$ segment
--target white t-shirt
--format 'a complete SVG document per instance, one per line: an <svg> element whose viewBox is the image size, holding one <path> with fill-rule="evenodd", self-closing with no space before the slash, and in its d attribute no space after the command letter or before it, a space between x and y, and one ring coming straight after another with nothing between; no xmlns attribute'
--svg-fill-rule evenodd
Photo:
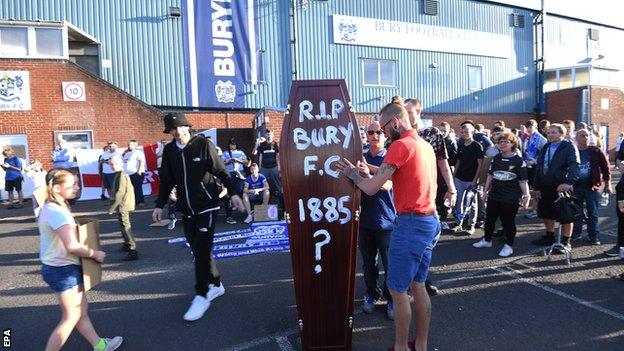
<svg viewBox="0 0 624 351"><path fill-rule="evenodd" d="M64 266L73 264L80 265L80 260L78 256L71 254L67 252L61 239L55 232L55 230L67 224L75 228L76 222L68 209L55 203L47 202L41 209L38 220L38 227L40 235L40 259L43 264L54 266Z"/></svg>
<svg viewBox="0 0 624 351"><path fill-rule="evenodd" d="M139 165L141 161L145 164L146 161L144 153L142 150L135 149L135 150L126 153L123 158L124 164L124 170L128 175L132 175L137 173Z"/></svg>
<svg viewBox="0 0 624 351"><path fill-rule="evenodd" d="M101 160L106 161L108 161L113 155L117 155L121 156L121 153L117 151L113 152L107 151L108 152L103 152L101 156ZM111 166L108 162L104 162L103 165L102 172L106 174L110 174L115 173Z"/></svg>

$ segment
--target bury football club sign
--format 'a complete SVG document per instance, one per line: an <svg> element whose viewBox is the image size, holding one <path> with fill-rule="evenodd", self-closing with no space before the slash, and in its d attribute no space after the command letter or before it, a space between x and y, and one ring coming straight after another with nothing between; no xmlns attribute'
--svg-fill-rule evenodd
<svg viewBox="0 0 624 351"><path fill-rule="evenodd" d="M29 79L29 71L4 71L0 70L0 111L8 111L31 110L30 86Z"/></svg>
<svg viewBox="0 0 624 351"><path fill-rule="evenodd" d="M186 69L186 93L187 105L195 107L220 107L225 108L244 107L246 83L257 84L259 66L258 57L257 14L256 16L257 0L182 0L182 13Z"/></svg>

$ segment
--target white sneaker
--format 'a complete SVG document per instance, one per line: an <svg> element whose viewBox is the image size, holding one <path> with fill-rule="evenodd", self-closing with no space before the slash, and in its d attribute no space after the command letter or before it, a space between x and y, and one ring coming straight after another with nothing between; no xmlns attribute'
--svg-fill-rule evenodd
<svg viewBox="0 0 624 351"><path fill-rule="evenodd" d="M183 317L185 321L195 321L201 318L210 306L210 300L197 294L194 298L190 307Z"/></svg>
<svg viewBox="0 0 624 351"><path fill-rule="evenodd" d="M107 338L103 338L106 343L106 347L105 347L104 351L112 351L117 349L122 344L123 340L122 336L117 336L111 339Z"/></svg>
<svg viewBox="0 0 624 351"><path fill-rule="evenodd" d="M168 224L167 229L169 230L173 230L175 228L177 220L176 218L172 218Z"/></svg>
<svg viewBox="0 0 624 351"><path fill-rule="evenodd" d="M210 302L211 301L220 296L221 296L225 293L225 289L223 283L220 283L222 284L218 287L217 287L213 284L209 284L209 289L207 294L207 298Z"/></svg>
<svg viewBox="0 0 624 351"><path fill-rule="evenodd" d="M478 248L483 248L488 247L486 248L492 247L492 243L487 241L484 238L479 241L473 244L473 247Z"/></svg>
<svg viewBox="0 0 624 351"><path fill-rule="evenodd" d="M253 220L253 214L251 213L249 214L248 215L244 221L246 223L251 223Z"/></svg>
<svg viewBox="0 0 624 351"><path fill-rule="evenodd" d="M509 245L505 244L499 253L499 256L503 257L507 257L513 254L513 249Z"/></svg>

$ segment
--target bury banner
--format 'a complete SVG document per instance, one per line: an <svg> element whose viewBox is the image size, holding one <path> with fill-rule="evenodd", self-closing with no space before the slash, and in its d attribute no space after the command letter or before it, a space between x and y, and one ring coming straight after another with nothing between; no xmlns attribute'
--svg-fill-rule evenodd
<svg viewBox="0 0 624 351"><path fill-rule="evenodd" d="M258 55L259 39L257 33L257 0L182 0L182 13L186 70L186 80L187 104L194 107L244 107L245 97L245 83L258 84Z"/></svg>

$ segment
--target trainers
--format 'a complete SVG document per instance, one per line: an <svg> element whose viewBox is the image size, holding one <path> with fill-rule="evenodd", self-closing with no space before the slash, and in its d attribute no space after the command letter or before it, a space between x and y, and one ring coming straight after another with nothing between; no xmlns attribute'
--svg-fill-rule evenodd
<svg viewBox="0 0 624 351"><path fill-rule="evenodd" d="M251 213L250 212L244 221L244 222L248 224L252 222L253 220L253 214Z"/></svg>
<svg viewBox="0 0 624 351"><path fill-rule="evenodd" d="M466 229L460 231L460 233L465 235L468 236L473 235L475 232L475 227L470 227Z"/></svg>
<svg viewBox="0 0 624 351"><path fill-rule="evenodd" d="M608 250L604 251L604 253L606 256L613 257L618 257L620 254L620 249L618 246L614 246L614 247Z"/></svg>
<svg viewBox="0 0 624 351"><path fill-rule="evenodd" d="M429 279L426 279L425 283L425 287L426 291L429 296L437 296L439 293L439 289L434 285L432 285Z"/></svg>
<svg viewBox="0 0 624 351"><path fill-rule="evenodd" d="M538 217L537 211L535 210L531 210L533 211L528 212L525 214L525 218L530 219L534 219Z"/></svg>
<svg viewBox="0 0 624 351"><path fill-rule="evenodd" d="M122 260L125 261L132 261L137 260L139 259L138 252L135 250L129 250L127 254Z"/></svg>
<svg viewBox="0 0 624 351"><path fill-rule="evenodd" d="M209 290L207 296L207 300L211 301L218 297L223 295L225 293L225 289L222 283L218 286L218 287L213 284L209 284Z"/></svg>
<svg viewBox="0 0 624 351"><path fill-rule="evenodd" d="M130 252L130 247L128 245L124 244L123 243L120 247L120 251L125 252Z"/></svg>
<svg viewBox="0 0 624 351"><path fill-rule="evenodd" d="M595 246L601 245L601 242L596 238L590 238L589 236L585 238L588 243Z"/></svg>
<svg viewBox="0 0 624 351"><path fill-rule="evenodd" d="M560 247L556 247L553 249L553 253L558 254L564 254L564 250L567 251L571 251L572 249L571 245L570 243L566 243L564 244L563 245L563 251Z"/></svg>
<svg viewBox="0 0 624 351"><path fill-rule="evenodd" d="M475 228L483 228L485 223L483 222L485 221L478 221L477 223L476 221Z"/></svg>
<svg viewBox="0 0 624 351"><path fill-rule="evenodd" d="M534 245L541 246L548 246L554 244L555 240L554 236L543 235L543 236L538 239L532 241L530 242Z"/></svg>
<svg viewBox="0 0 624 351"><path fill-rule="evenodd" d="M100 199L103 200L108 200L108 197L106 195L102 194L101 193Z"/></svg>
<svg viewBox="0 0 624 351"><path fill-rule="evenodd" d="M388 301L386 308L386 315L389 320L394 320L394 316L393 303L392 301Z"/></svg>
<svg viewBox="0 0 624 351"><path fill-rule="evenodd" d="M102 350L105 351L112 351L117 349L123 342L123 338L120 336L116 336L111 339L107 338L103 338L106 344L106 347Z"/></svg>
<svg viewBox="0 0 624 351"><path fill-rule="evenodd" d="M195 321L201 318L210 306L210 301L205 297L198 295L197 294L194 298L190 307L184 315L184 321Z"/></svg>
<svg viewBox="0 0 624 351"><path fill-rule="evenodd" d="M175 228L177 220L176 218L172 218L168 224L167 229L169 230L173 230Z"/></svg>
<svg viewBox="0 0 624 351"><path fill-rule="evenodd" d="M498 254L501 257L507 257L513 254L513 249L509 245L505 244Z"/></svg>
<svg viewBox="0 0 624 351"><path fill-rule="evenodd" d="M226 219L226 223L230 224L232 225L237 223L237 222L234 218L230 217L227 217Z"/></svg>
<svg viewBox="0 0 624 351"><path fill-rule="evenodd" d="M367 295L366 297L365 295L363 306L363 311L366 313L371 313L374 311L375 307L375 299Z"/></svg>
<svg viewBox="0 0 624 351"><path fill-rule="evenodd" d="M473 244L472 246L476 248L483 248L488 247L486 248L492 247L492 243L487 241L484 238L479 241Z"/></svg>

